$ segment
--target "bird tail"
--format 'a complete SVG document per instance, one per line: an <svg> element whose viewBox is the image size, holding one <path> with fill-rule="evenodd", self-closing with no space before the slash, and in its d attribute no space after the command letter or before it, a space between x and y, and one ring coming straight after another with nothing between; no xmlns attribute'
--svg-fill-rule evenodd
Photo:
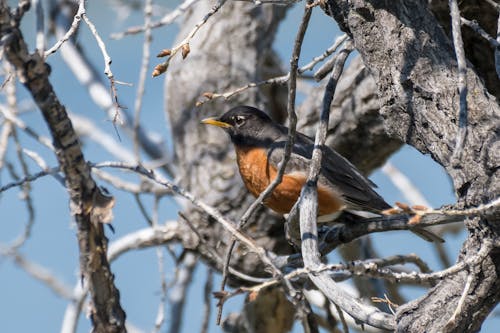
<svg viewBox="0 0 500 333"><path fill-rule="evenodd" d="M414 228L416 229L411 229L412 232L421 238L427 241L432 242L439 243L443 243L446 241L445 240L436 234L428 230L421 228Z"/></svg>

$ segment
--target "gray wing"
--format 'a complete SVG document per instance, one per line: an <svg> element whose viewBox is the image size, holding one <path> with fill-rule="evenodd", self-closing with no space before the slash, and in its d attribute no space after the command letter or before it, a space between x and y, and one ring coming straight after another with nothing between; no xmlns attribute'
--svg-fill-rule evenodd
<svg viewBox="0 0 500 333"><path fill-rule="evenodd" d="M376 185L360 173L359 170L346 159L332 149L325 147L323 153L321 172L319 182L324 185L329 186L342 195L349 209L374 212L378 212L391 207L373 189ZM310 161L314 144L312 139L304 135L298 133L296 139L291 156L290 161L287 165L286 172L302 172L309 169ZM268 158L270 163L278 169L284 153L284 148L286 141L286 136L282 135L271 148Z"/></svg>

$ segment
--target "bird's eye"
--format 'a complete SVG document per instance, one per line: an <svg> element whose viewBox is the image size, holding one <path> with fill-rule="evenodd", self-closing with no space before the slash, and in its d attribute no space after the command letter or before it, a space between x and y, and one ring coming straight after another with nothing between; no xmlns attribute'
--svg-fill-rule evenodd
<svg viewBox="0 0 500 333"><path fill-rule="evenodd" d="M246 119L244 118L246 117L240 116L235 116L234 119L235 124L238 126L239 126L243 125Z"/></svg>

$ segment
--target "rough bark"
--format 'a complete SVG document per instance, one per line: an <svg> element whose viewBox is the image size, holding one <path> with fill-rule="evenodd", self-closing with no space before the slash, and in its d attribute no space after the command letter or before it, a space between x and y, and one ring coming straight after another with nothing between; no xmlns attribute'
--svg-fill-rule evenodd
<svg viewBox="0 0 500 333"><path fill-rule="evenodd" d="M443 30L424 2L404 1L357 1L329 1L325 9L354 40L366 66L370 69L377 83L385 126L390 134L428 154L445 168L453 180L459 203L465 207L476 206L497 197L500 193L499 170L500 165L498 131L500 109L494 97L488 93L479 76L471 68L467 70L468 97L468 132L459 163L450 163L455 144L458 120L457 112L458 108L457 71L453 47ZM500 291L497 281L500 262L494 248L487 259L476 267L471 267L468 274L460 274L445 279L423 297L399 309L397 316L397 332L475 331L479 329L483 320L498 302ZM483 242L490 241L495 242L498 238L499 217L498 213L465 221L470 234L463 246L459 260L468 260L474 257ZM468 290L466 301L455 321L449 322L463 292L467 277L472 275L473 287Z"/></svg>
<svg viewBox="0 0 500 333"><path fill-rule="evenodd" d="M496 74L493 48L485 39L480 36L469 27L463 26L462 31L462 35L464 43L464 48L467 58L478 72L484 81L488 91L498 99L500 99L500 80ZM482 28L494 38L497 33L497 28L498 12L486 1L465 0L459 2L461 16L469 20L477 21ZM450 24L451 20L447 0L434 0L429 2L430 8L448 35L451 35L451 28Z"/></svg>
<svg viewBox="0 0 500 333"><path fill-rule="evenodd" d="M253 199L243 187L236 165L234 151L229 139L224 133L200 124L201 119L222 113L230 107L239 104L257 105L266 108L267 97L259 90L250 90L246 95L240 95L230 102L213 101L200 107L195 107L195 101L202 99L202 94L207 91L225 91L263 78L265 74L261 70L272 41L277 24L283 14L283 9L270 6L256 7L250 4L237 2L229 2L205 24L191 44L191 52L185 60L173 61L167 73L166 92L166 105L170 127L174 138L174 162L179 172L180 185L189 190L205 202L216 207L222 212L236 221ZM283 228L282 219L270 214L262 207L251 222L251 235L262 245L279 253L288 253L290 249L283 237L273 237ZM224 256L227 244L230 240L230 234L198 212L189 209L187 216L210 245L218 250L220 255ZM234 251L234 260L243 260L243 263L231 262L248 273L259 275L265 274L257 258L252 255L242 255L245 250ZM190 15L188 15L179 34L180 41L210 8L208 3L203 2L196 5ZM201 254L218 269L222 269L221 263ZM197 245L188 243L188 248Z"/></svg>
<svg viewBox="0 0 500 333"><path fill-rule="evenodd" d="M80 268L83 279L87 283L91 296L92 304L90 311L94 332L123 332L125 328L125 313L121 307L120 302L119 292L114 283L114 276L110 269L106 256L107 248L107 239L104 233L103 223L108 223L112 218L112 208L114 204L114 198L99 188L91 176L90 169L84 158L80 143L69 118L65 108L58 99L49 80L50 68L38 52L30 54L19 28L20 19L23 15L17 16L19 12L11 12L5 1L0 1L0 33L6 58L15 67L17 76L32 96L43 116L48 126L53 139L53 144L58 161L65 176L65 182L70 199L70 210L75 219L77 227L77 233L80 255ZM28 8L21 8L21 12Z"/></svg>
<svg viewBox="0 0 500 333"><path fill-rule="evenodd" d="M254 199L244 188L236 166L234 150L225 133L200 124L201 119L220 114L232 106L241 104L256 105L273 112L282 113L276 100L268 98L269 90L250 90L228 102L212 101L200 107L195 107L195 102L201 99L204 92L216 92L227 91L246 84L264 79L269 75L266 70L273 58L270 50L276 28L284 13L284 8L265 5L257 7L248 3L229 1L202 28L190 45L191 51L187 59L172 62L167 73L166 86L166 103L167 115L174 140L174 159L181 186L189 190L201 200L213 206L236 222ZM189 248L196 248L202 258L219 271L223 269L222 260L216 260L206 248L216 249L218 255L224 259L232 235L201 212L185 207L187 217L195 227L207 246L202 246L192 238L191 231L186 230L184 245ZM277 253L290 253L291 249L284 237L282 219L261 206L250 221L246 231L260 245ZM231 266L252 276L269 276L257 256L240 247L234 250L231 259ZM287 331L286 319L293 318L294 309L285 301L278 304L271 301L272 292L261 304L265 314L275 310L283 314L281 320L271 323L277 333ZM253 316L251 311L244 311L234 324L225 323L226 330L263 332L264 317L250 322L246 316ZM185 19L178 37L180 41L190 30L210 9L210 3L200 1ZM271 309L274 305L281 309ZM254 308L249 304L248 309Z"/></svg>
<svg viewBox="0 0 500 333"><path fill-rule="evenodd" d="M389 157L400 148L403 142L397 139L389 137L385 131L382 118L379 113L380 106L377 94L377 89L375 81L363 63L360 57L356 56L343 73L338 84L330 110L329 128L326 144L340 153L367 175L377 168L382 166ZM315 133L322 107L322 99L327 82L324 82L311 90L306 99L300 106L298 114L298 129L312 137ZM362 296L367 298L375 296L384 297L384 293L389 295L390 299L399 304L405 303L398 291L398 285L389 281L379 281L372 279L368 284L365 278L354 277L353 281ZM356 239L337 249L345 261L366 259L369 254L376 255L369 239ZM381 308L386 306L379 304Z"/></svg>
<svg viewBox="0 0 500 333"><path fill-rule="evenodd" d="M337 87L336 93L330 109L329 129L326 144L334 149L344 156L366 174L383 165L386 160L402 145L402 141L388 136L384 129L383 120L379 113L380 105L377 94L377 88L374 80L360 58L356 57L342 75ZM301 105L298 112L298 129L303 132L313 137L315 133L322 105L322 97L324 93L326 81L310 91L306 99Z"/></svg>

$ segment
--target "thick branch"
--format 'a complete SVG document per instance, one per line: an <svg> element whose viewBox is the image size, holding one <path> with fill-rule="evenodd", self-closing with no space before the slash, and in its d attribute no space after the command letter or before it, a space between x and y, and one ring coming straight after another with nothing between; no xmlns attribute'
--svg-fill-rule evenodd
<svg viewBox="0 0 500 333"><path fill-rule="evenodd" d="M348 1L332 1L328 2L326 10L354 40L357 49L377 82L381 104L381 112L385 119L384 125L390 134L412 145L423 153L428 153L447 170L453 181L460 205L472 207L490 201L500 195L500 159L497 153L500 146L497 129L500 116L500 106L486 90L480 78L468 67L465 78L470 92L467 96L468 116L467 134L459 165L450 163L458 127L457 111L459 106L459 95L457 90L458 72L453 49L449 40L424 2L404 1L387 2L383 1ZM494 282L500 267L500 261L493 249L491 254L477 269L470 272L476 282L486 275L487 278L472 298L467 298L466 306L461 308L461 315L455 316L452 327L447 324L463 294L467 274L459 274L445 279L426 295L408 306L400 307L397 318L398 330L406 332L439 331L445 326L450 331L476 330L500 298L499 284ZM472 237L463 246L461 260L470 260L475 256L480 245L486 238L494 241L498 236L499 224L498 213L491 216L465 220Z"/></svg>
<svg viewBox="0 0 500 333"><path fill-rule="evenodd" d="M107 248L107 243L102 224L110 221L112 217L111 209L114 204L114 199L99 189L91 176L90 169L84 158L79 141L69 119L65 108L58 99L49 80L50 68L38 53L30 54L19 29L18 24L11 15L7 6L3 0L0 4L0 32L6 57L15 67L20 80L31 94L37 105L40 109L53 137L53 143L59 163L66 177L66 185L70 198L70 209L75 218L78 229L78 239L80 250L80 266L81 272L91 292L93 305L91 309L91 318L96 332L120 332L124 330L125 320L125 313L120 305L118 291L114 284L114 278L105 255Z"/></svg>

